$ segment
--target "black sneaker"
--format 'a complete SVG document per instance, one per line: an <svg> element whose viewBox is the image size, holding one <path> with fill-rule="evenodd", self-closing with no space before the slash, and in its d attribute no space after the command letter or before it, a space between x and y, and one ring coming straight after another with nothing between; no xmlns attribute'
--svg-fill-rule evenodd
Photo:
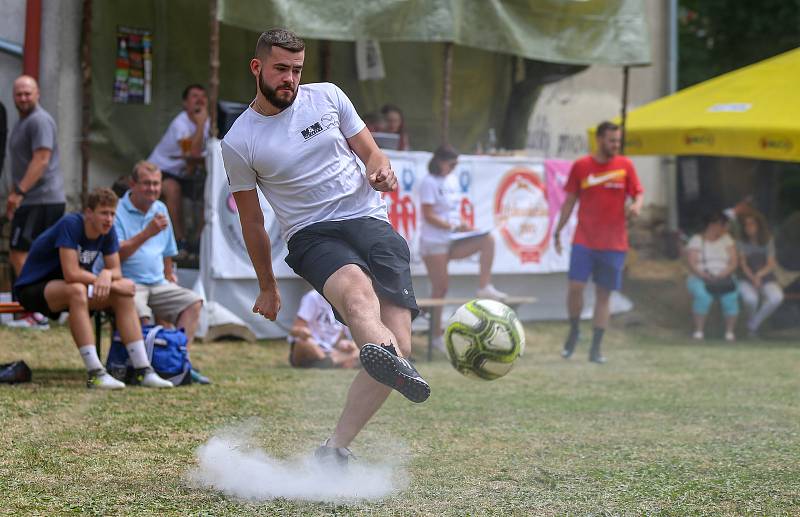
<svg viewBox="0 0 800 517"><path fill-rule="evenodd" d="M426 400L430 394L430 388L428 384L419 374L411 363L398 355L394 345L378 345L367 343L360 350L360 361L366 372L377 381L396 390L412 402L420 403Z"/></svg>
<svg viewBox="0 0 800 517"><path fill-rule="evenodd" d="M322 465L326 466L330 465L345 468L348 466L350 459L356 460L356 458L349 448L342 447L338 448L328 446L328 439L323 444L315 450L314 455L315 459Z"/></svg>
<svg viewBox="0 0 800 517"><path fill-rule="evenodd" d="M193 368L190 371L191 378L193 383L195 383L203 385L207 385L211 384L211 380L209 378L202 374L197 370Z"/></svg>
<svg viewBox="0 0 800 517"><path fill-rule="evenodd" d="M575 350L578 339L579 341L580 333L571 331L567 338L565 342L562 350L561 355L564 359L569 359L573 354Z"/></svg>
<svg viewBox="0 0 800 517"><path fill-rule="evenodd" d="M599 364L605 364L607 361L606 357L602 355L599 349L591 349L589 356L589 361Z"/></svg>

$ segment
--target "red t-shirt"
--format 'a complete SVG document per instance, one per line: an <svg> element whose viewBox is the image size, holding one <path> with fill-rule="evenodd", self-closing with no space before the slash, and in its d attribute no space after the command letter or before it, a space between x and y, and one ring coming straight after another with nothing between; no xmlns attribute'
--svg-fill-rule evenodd
<svg viewBox="0 0 800 517"><path fill-rule="evenodd" d="M608 250L625 251L628 247L625 213L625 203L627 196L633 197L644 192L632 163L627 157L617 155L606 163L599 163L591 156L586 156L577 160L573 163L565 189L569 193L575 194L579 200L578 221L573 242L597 250Z"/></svg>

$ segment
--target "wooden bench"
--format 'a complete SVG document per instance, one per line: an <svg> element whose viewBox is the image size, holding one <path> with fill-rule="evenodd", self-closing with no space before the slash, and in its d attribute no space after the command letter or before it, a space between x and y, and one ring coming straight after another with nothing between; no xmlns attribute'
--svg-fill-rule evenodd
<svg viewBox="0 0 800 517"><path fill-rule="evenodd" d="M460 306L477 298L473 297L458 298L454 297L452 298L418 298L416 301L421 310L428 313L434 309L440 309L446 306L451 305ZM516 311L520 305L537 302L537 298L531 297L509 296L503 303ZM429 322L428 329L428 346L427 357L428 361L432 361L434 331L433 327Z"/></svg>
<svg viewBox="0 0 800 517"><path fill-rule="evenodd" d="M102 329L102 325L105 312L103 311L95 311L94 314L95 334L96 338L96 346L98 355L99 357L101 353ZM15 314L27 312L18 302L0 302L0 314Z"/></svg>

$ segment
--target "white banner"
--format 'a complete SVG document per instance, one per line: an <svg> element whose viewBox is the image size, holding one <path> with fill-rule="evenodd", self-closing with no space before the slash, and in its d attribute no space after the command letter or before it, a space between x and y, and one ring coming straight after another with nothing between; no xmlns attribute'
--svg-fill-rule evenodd
<svg viewBox="0 0 800 517"><path fill-rule="evenodd" d="M459 157L458 165L453 172L461 189L461 219L478 229L491 230L496 240L494 272L500 274L564 272L568 267L568 253L559 256L552 247L552 234L564 196L563 189L570 163L532 158L463 155ZM235 203L228 190L219 144L209 145L208 176L206 187L206 225L211 227L204 232L211 237L207 267L214 278L237 279L256 278L244 244ZM398 179L399 187L396 192L384 195L390 220L395 228L409 243L412 259L412 275L426 275L417 247L422 212L419 202L418 189L432 153L387 151ZM283 260L287 251L271 208L259 191L267 231L272 245L273 268L277 278L288 278L296 276ZM478 271L477 256L451 262L451 274L477 275ZM571 242L575 220L574 215L562 236L562 242Z"/></svg>

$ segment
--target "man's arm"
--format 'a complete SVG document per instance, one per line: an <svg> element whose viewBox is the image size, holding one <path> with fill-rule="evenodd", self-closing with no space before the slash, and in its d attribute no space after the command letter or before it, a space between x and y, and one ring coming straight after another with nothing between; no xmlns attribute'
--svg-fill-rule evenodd
<svg viewBox="0 0 800 517"><path fill-rule="evenodd" d="M82 283L88 285L93 284L98 277L94 274L81 268L79 263L77 250L72 248L59 247L59 257L64 279L67 283Z"/></svg>
<svg viewBox="0 0 800 517"><path fill-rule="evenodd" d="M351 148L359 158L366 165L366 174L370 184L375 190L386 192L395 190L398 184L388 158L380 149L375 142L369 130L365 128L358 133L347 140Z"/></svg>
<svg viewBox="0 0 800 517"><path fill-rule="evenodd" d="M47 148L40 148L33 151L32 158L23 177L19 183L19 187L23 192L28 192L41 178L48 166L52 155L52 150Z"/></svg>
<svg viewBox="0 0 800 517"><path fill-rule="evenodd" d="M560 239L560 233L570 217L577 201L577 195L573 193L568 193L566 198L561 207L559 220L554 235L554 239L556 250L559 255L562 251L562 245Z"/></svg>
<svg viewBox="0 0 800 517"><path fill-rule="evenodd" d="M312 334L308 325L307 321L300 317L296 317L293 323L292 327L290 331L290 335L298 339L309 339L313 338Z"/></svg>
<svg viewBox="0 0 800 517"><path fill-rule="evenodd" d="M166 280L172 283L177 283L178 281L174 271L173 262L172 257L167 257L163 257L164 271L164 275Z"/></svg>
<svg viewBox="0 0 800 517"><path fill-rule="evenodd" d="M252 309L254 313L260 314L271 320L275 320L281 304L279 291L272 267L271 254L271 246L268 235L264 227L263 213L260 206L257 191L254 189L232 193L237 205L243 235L250 258L257 275L260 292Z"/></svg>
<svg viewBox="0 0 800 517"><path fill-rule="evenodd" d="M22 192L27 193L41 178L48 166L52 154L52 150L47 148L40 148L33 151L33 155L23 177L19 182L18 187ZM8 194L6 212L8 218L11 219L13 214L23 201L24 196L19 194L15 190Z"/></svg>
<svg viewBox="0 0 800 517"><path fill-rule="evenodd" d="M643 193L639 193L633 197L633 201L629 207L628 210L629 215L636 217L640 215L643 204L644 197Z"/></svg>
<svg viewBox="0 0 800 517"><path fill-rule="evenodd" d="M140 248L149 238L153 237L165 229L169 226L169 222L166 216L162 213L157 213L154 217L143 230L129 239L120 242L119 256L122 261L126 260Z"/></svg>

